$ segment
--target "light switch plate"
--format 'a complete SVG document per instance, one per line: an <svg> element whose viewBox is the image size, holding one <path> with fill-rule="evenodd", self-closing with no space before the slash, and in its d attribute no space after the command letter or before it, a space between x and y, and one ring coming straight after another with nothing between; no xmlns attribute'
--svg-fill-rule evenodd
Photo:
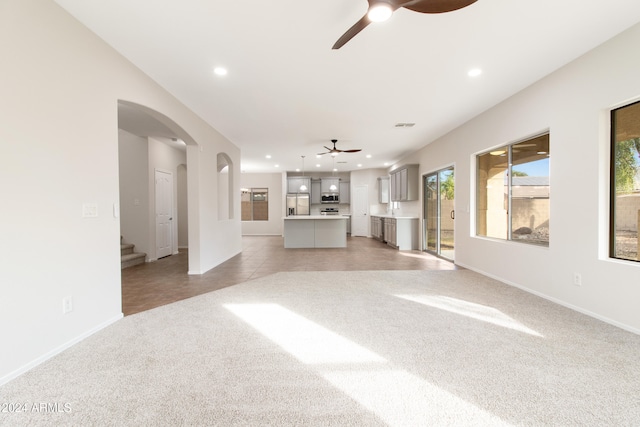
<svg viewBox="0 0 640 427"><path fill-rule="evenodd" d="M98 217L98 208L97 203L83 203L82 208L82 214L84 218L91 218Z"/></svg>

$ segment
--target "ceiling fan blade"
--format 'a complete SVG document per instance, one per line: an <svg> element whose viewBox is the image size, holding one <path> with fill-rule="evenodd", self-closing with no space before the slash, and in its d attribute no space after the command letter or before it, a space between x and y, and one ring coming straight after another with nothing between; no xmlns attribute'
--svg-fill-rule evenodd
<svg viewBox="0 0 640 427"><path fill-rule="evenodd" d="M341 152L350 153L360 152L362 150L360 149L350 149L348 150L341 150Z"/></svg>
<svg viewBox="0 0 640 427"><path fill-rule="evenodd" d="M316 155L321 155L330 154L327 152L323 153L319 153Z"/></svg>
<svg viewBox="0 0 640 427"><path fill-rule="evenodd" d="M363 17L344 33L335 43L332 47L332 49L339 49L361 31L367 26L371 23L366 14Z"/></svg>
<svg viewBox="0 0 640 427"><path fill-rule="evenodd" d="M460 9L468 6L476 2L477 0L412 0L398 6L414 11L422 13L444 13Z"/></svg>

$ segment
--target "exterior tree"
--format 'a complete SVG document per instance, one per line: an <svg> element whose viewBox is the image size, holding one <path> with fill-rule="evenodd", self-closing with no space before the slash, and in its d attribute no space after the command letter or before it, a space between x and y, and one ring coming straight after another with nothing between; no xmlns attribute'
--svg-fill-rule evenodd
<svg viewBox="0 0 640 427"><path fill-rule="evenodd" d="M633 138L628 140L617 142L615 149L615 175L616 193L628 193L634 191L634 179L638 171L639 167L638 163L636 162L635 155L640 153L640 138Z"/></svg>
<svg viewBox="0 0 640 427"><path fill-rule="evenodd" d="M454 191L455 187L454 180L454 174L452 170L445 180L440 183L441 189L441 194L443 194L446 200L454 200Z"/></svg>

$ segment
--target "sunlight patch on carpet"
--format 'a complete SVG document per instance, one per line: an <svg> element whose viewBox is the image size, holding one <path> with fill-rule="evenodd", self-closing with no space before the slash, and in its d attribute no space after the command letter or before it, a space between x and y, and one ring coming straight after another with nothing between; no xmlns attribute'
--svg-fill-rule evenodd
<svg viewBox="0 0 640 427"><path fill-rule="evenodd" d="M302 362L308 364L369 363L381 363L387 360L363 347L277 304L225 304L224 307L246 322Z"/></svg>
<svg viewBox="0 0 640 427"><path fill-rule="evenodd" d="M337 388L377 415L390 426L458 425L461 420L474 420L474 425L495 426L506 426L510 425L488 412L418 377L403 370L391 369L381 370L351 371L335 371L323 373L323 377Z"/></svg>
<svg viewBox="0 0 640 427"><path fill-rule="evenodd" d="M542 338L543 335L523 325L519 322L495 308L482 305L458 299L444 296L416 295L395 295L393 296L428 306L464 316L521 332Z"/></svg>

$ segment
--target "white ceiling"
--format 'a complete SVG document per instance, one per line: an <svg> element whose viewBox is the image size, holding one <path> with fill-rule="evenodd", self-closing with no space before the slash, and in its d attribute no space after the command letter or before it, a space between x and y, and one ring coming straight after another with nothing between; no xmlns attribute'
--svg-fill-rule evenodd
<svg viewBox="0 0 640 427"><path fill-rule="evenodd" d="M305 169L328 171L332 166L330 155L315 158L332 139L338 139L338 149L363 148L361 153L338 155L339 171L385 166L420 148L639 21L640 0L480 0L466 8L449 13L430 15L399 9L388 22L370 25L338 51L330 48L344 32L367 12L367 0L54 0L243 150L242 170L246 172L269 172L299 169L305 155ZM224 66L230 71L226 77L214 76L213 67ZM479 66L484 73L471 79L466 72ZM416 123L412 128L395 128L399 122ZM160 132L152 125L147 132Z"/></svg>

